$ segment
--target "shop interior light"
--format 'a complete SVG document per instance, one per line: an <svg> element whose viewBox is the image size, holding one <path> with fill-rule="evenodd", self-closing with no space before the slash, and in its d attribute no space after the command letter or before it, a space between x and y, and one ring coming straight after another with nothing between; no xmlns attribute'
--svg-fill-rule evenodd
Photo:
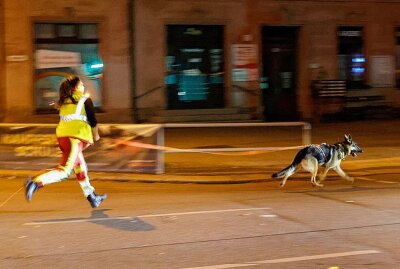
<svg viewBox="0 0 400 269"><path fill-rule="evenodd" d="M101 63L96 63L98 64L94 64L90 65L90 68L95 69L102 68L105 66Z"/></svg>

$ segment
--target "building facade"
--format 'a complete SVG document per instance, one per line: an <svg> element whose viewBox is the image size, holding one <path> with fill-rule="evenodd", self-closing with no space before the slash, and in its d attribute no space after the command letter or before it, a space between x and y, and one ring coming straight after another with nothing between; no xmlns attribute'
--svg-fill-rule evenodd
<svg viewBox="0 0 400 269"><path fill-rule="evenodd" d="M132 101L130 84L129 43L127 7L127 1L46 1L3 0L1 14L2 24L1 35L2 59L1 66L2 74L1 88L2 103L1 112L3 122L57 122L57 116L51 103L58 98L58 86L60 81L69 74L76 74L82 78L98 109L105 112L98 114L106 121L116 121L129 122L131 118Z"/></svg>
<svg viewBox="0 0 400 269"><path fill-rule="evenodd" d="M234 114L246 113L249 119L272 121L315 120L315 102L312 86L314 80L345 80L349 90L365 93L376 91L392 106L400 106L398 70L400 63L400 1L358 1L354 0L340 1L216 0L113 0L58 1L38 0L27 3L23 0L1 0L0 31L1 80L0 84L1 104L0 113L2 122L54 122L58 119L51 104L57 97L58 83L65 76L72 73L81 76L97 107L101 121L113 123L168 121L167 112L184 115L190 112L202 115L204 111L230 111L233 120L237 119ZM211 121L216 119L206 116Z"/></svg>

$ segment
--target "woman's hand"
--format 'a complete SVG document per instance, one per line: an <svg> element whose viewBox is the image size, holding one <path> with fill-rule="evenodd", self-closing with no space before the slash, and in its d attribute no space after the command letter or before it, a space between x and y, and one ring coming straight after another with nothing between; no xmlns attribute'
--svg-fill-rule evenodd
<svg viewBox="0 0 400 269"><path fill-rule="evenodd" d="M92 128L93 137L94 141L98 141L100 140L100 136L98 131L98 127L96 126Z"/></svg>
<svg viewBox="0 0 400 269"><path fill-rule="evenodd" d="M98 133L93 135L95 136L93 137L94 141L99 141L100 140L100 136Z"/></svg>

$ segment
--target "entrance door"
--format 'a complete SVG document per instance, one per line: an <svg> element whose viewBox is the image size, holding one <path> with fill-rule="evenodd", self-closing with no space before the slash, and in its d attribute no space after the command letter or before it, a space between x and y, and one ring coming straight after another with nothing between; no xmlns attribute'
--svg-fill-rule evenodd
<svg viewBox="0 0 400 269"><path fill-rule="evenodd" d="M262 70L261 85L263 95L264 117L265 121L292 121L298 119L297 106L297 57L298 27L274 26L267 26L262 28L262 62L263 66Z"/></svg>
<svg viewBox="0 0 400 269"><path fill-rule="evenodd" d="M167 33L168 55L166 56L167 74L165 79L169 109L191 109L218 108L224 106L223 97L224 85L223 40L223 26L215 25L167 25Z"/></svg>

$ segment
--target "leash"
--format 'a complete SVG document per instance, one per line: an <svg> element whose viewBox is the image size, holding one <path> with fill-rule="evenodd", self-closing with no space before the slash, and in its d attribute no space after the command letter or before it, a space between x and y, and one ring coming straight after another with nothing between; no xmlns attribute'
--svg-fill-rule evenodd
<svg viewBox="0 0 400 269"><path fill-rule="evenodd" d="M20 191L24 188L22 187L21 187L15 192L7 199L1 204L0 203L0 208L2 207L10 200Z"/></svg>
<svg viewBox="0 0 400 269"><path fill-rule="evenodd" d="M251 148L240 150L245 152L233 152L239 149L233 148L229 150L231 152L213 152L209 150L205 149L180 149L176 148L150 144L134 141L129 141L125 139L124 140L120 139L115 143L111 146L113 147L117 145L123 145L131 147L150 149L163 151L195 153L200 153L216 155L234 156L241 155L254 155L274 152L279 151L298 149L302 148L305 146L282 147L266 147L261 150L251 150Z"/></svg>

